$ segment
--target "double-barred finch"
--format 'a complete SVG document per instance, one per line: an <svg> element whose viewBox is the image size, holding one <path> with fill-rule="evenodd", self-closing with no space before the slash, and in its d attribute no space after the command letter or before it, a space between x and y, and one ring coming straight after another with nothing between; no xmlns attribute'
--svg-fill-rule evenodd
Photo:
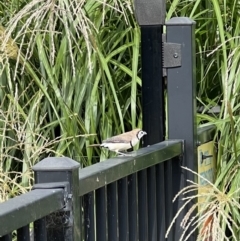
<svg viewBox="0 0 240 241"><path fill-rule="evenodd" d="M111 151L113 151L119 154L126 155L125 153L121 153L120 151L124 151L129 149L135 146L140 140L143 136L147 134L146 132L140 129L134 129L134 130L118 135L111 137L105 140L103 140L102 144L93 144L88 146L88 147L92 147L99 146L105 148L106 148Z"/></svg>

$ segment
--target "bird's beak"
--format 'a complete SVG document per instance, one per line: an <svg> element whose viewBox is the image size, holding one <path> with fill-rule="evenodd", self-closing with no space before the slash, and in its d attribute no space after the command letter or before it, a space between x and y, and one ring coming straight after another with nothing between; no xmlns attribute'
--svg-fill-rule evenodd
<svg viewBox="0 0 240 241"><path fill-rule="evenodd" d="M144 135L147 135L147 132L144 131Z"/></svg>

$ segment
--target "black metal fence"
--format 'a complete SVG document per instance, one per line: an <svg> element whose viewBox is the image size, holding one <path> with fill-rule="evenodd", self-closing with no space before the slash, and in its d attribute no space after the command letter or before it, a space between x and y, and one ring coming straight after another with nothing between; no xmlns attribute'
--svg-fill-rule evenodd
<svg viewBox="0 0 240 241"><path fill-rule="evenodd" d="M182 140L166 141L140 150L131 157L121 157L107 160L83 169L78 170L79 164L68 158L47 158L34 166L36 184L31 192L22 195L0 204L0 230L1 240L11 240L12 231L17 229L17 240L30 240L29 224L33 222L35 240L150 240L164 240L166 221L172 219L172 198L169 194L171 182L164 182L164 178L168 178L168 173L165 173L165 177L160 175L166 161L178 162L182 155Z"/></svg>
<svg viewBox="0 0 240 241"><path fill-rule="evenodd" d="M35 184L32 191L0 204L0 240L44 240L53 240L64 241L69 240L100 241L104 240L119 241L129 240L133 241L158 240L179 240L181 233L180 226L175 226L176 233L171 232L167 239L165 239L166 230L172 220L175 213L173 202L174 191L179 185L173 181L176 170L182 164L184 153L184 140L169 140L141 149L129 157L121 157L110 159L83 169L79 169L79 164L71 159L63 157L53 157L44 159L33 167L35 175ZM212 127L198 129L198 142L205 143L212 140L214 132Z"/></svg>
<svg viewBox="0 0 240 241"><path fill-rule="evenodd" d="M195 42L194 33L195 23L187 18L174 18L164 23L165 13L162 9L164 1L159 1L160 5L149 6L157 1L136 1L136 11L141 29L142 37L141 51L142 59L143 128L148 134L144 140L144 147L136 152L130 157L119 157L102 162L80 170L78 163L68 158L46 158L33 167L35 175L35 184L33 190L28 193L12 199L0 205L0 240L12 240L16 236L18 240L49 240L64 241L68 240L101 241L150 241L161 240L178 241L181 234L180 222L191 206L187 206L180 215L167 238L165 238L165 233L174 216L182 205L182 201L179 197L174 204L171 199L183 188L187 186L186 179L194 180L194 175L181 169L181 164L197 172L197 147L198 143L196 121L195 95L196 89L195 82ZM158 18L153 14L149 14L148 8L162 12ZM199 133L202 138L209 137L209 128ZM163 24L166 24L166 35L163 34ZM167 112L165 113L166 99L163 95L167 96ZM196 240L194 233L189 240ZM167 115L167 130L165 123Z"/></svg>

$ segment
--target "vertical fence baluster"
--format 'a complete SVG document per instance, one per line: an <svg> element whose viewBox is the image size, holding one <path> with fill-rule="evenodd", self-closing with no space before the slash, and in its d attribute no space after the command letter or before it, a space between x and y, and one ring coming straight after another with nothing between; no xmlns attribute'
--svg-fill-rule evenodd
<svg viewBox="0 0 240 241"><path fill-rule="evenodd" d="M173 218L173 205L172 201L173 197L173 192L172 173L172 160L168 160L168 161L164 163L165 169L164 173L165 179L165 183L164 181L165 187L165 193L166 191L165 200L165 209L166 207L165 215L166 229L168 228ZM173 230L171 230L168 236L167 240L170 241L174 240L173 237Z"/></svg>
<svg viewBox="0 0 240 241"><path fill-rule="evenodd" d="M157 228L156 209L156 171L155 166L154 166L147 169L147 185L148 203L148 240L156 240L157 238Z"/></svg>
<svg viewBox="0 0 240 241"><path fill-rule="evenodd" d="M118 181L118 204L119 222L119 240L122 241L120 240L128 241L129 239L129 234L128 215L128 182L127 177L123 178Z"/></svg>
<svg viewBox="0 0 240 241"><path fill-rule="evenodd" d="M114 183L110 183L107 187L107 205L108 229L108 240L115 241L119 240L118 239L118 215L117 192L117 182L112 182Z"/></svg>
<svg viewBox="0 0 240 241"><path fill-rule="evenodd" d="M138 239L138 217L137 219L138 214L138 210L137 193L137 177L136 172L128 177L128 204L129 228L129 240L132 241L137 241Z"/></svg>
<svg viewBox="0 0 240 241"><path fill-rule="evenodd" d="M79 236L79 240L83 240L84 236L84 219L83 221L84 216L82 215L84 215L83 211L84 213L83 206L83 197L81 196L76 196L78 197L74 197L78 200L79 206L79 232L80 230Z"/></svg>
<svg viewBox="0 0 240 241"><path fill-rule="evenodd" d="M46 219L45 218L41 218L43 219L39 219L34 222L34 241L46 241L47 239L46 221Z"/></svg>
<svg viewBox="0 0 240 241"><path fill-rule="evenodd" d="M96 237L97 241L106 241L107 228L106 223L106 189L107 188L103 187L96 190Z"/></svg>
<svg viewBox="0 0 240 241"><path fill-rule="evenodd" d="M156 204L157 224L157 240L160 241L165 240L166 225L165 220L166 215L165 198L168 192L165 189L165 182L164 173L165 169L164 167L164 163L161 163L156 165Z"/></svg>
<svg viewBox="0 0 240 241"><path fill-rule="evenodd" d="M95 241L95 230L94 207L94 192L87 193L89 194L84 195L83 199L84 213L84 232L85 240L88 241Z"/></svg>
<svg viewBox="0 0 240 241"><path fill-rule="evenodd" d="M147 195L147 173L146 169L143 170L138 172L138 208L139 226L139 241L144 241L148 240L148 214Z"/></svg>
<svg viewBox="0 0 240 241"><path fill-rule="evenodd" d="M17 230L17 240L20 241L30 241L30 238L29 225L27 225L18 229Z"/></svg>
<svg viewBox="0 0 240 241"><path fill-rule="evenodd" d="M1 237L0 236L0 241L12 241L12 234L8 234L6 235L5 235Z"/></svg>

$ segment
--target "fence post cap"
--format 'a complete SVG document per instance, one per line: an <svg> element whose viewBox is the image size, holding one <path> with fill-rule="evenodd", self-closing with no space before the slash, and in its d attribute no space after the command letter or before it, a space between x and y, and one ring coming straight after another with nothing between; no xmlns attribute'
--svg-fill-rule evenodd
<svg viewBox="0 0 240 241"><path fill-rule="evenodd" d="M80 164L70 158L66 157L47 157L33 166L32 169L35 171L54 171L69 170L69 171L80 167Z"/></svg>
<svg viewBox="0 0 240 241"><path fill-rule="evenodd" d="M193 20L187 17L174 17L170 19L166 22L166 25L193 25L197 23Z"/></svg>
<svg viewBox="0 0 240 241"><path fill-rule="evenodd" d="M139 25L142 26L160 25L164 25L165 21L166 9L166 0L134 0L134 8L136 19Z"/></svg>

